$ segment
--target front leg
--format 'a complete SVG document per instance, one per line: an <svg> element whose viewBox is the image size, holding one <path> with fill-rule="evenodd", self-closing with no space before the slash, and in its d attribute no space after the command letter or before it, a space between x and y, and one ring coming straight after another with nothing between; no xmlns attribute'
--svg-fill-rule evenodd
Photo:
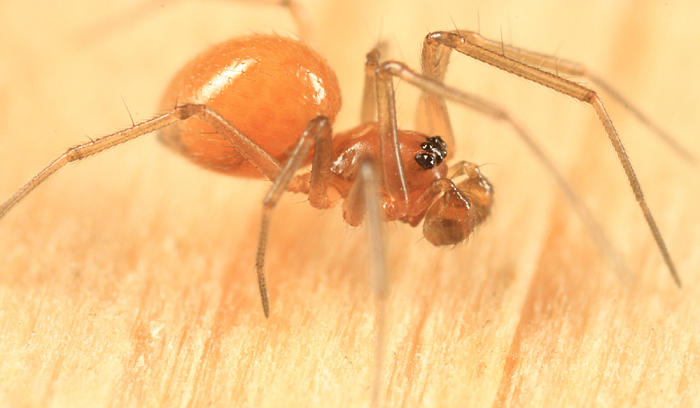
<svg viewBox="0 0 700 408"><path fill-rule="evenodd" d="M560 62L550 61L543 64L545 69L527 63L532 61L526 57L530 54L521 50L513 49L502 44L497 48L493 41L487 40L477 33L465 31L441 32L428 33L425 40L424 48L436 49L441 47L454 50L500 69L577 99L591 106L601 122L611 144L616 153L638 204L665 263L675 283L680 287L681 281L670 253L645 198L639 181L619 135L598 94L593 90L561 77L546 70L550 65L564 69L565 65ZM446 63L440 66L441 70L436 71L435 75L444 75ZM440 77L432 78L432 81L440 83ZM424 92L431 92L426 86ZM435 50L434 55L442 55ZM572 71L577 67L571 65Z"/></svg>

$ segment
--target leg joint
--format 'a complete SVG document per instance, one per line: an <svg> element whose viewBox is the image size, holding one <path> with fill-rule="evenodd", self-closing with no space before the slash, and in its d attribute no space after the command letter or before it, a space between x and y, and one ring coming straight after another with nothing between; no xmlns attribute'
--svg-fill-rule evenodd
<svg viewBox="0 0 700 408"><path fill-rule="evenodd" d="M177 117L182 120L188 119L193 116L201 115L203 113L207 110L207 106L203 104L186 103L175 108L175 112Z"/></svg>
<svg viewBox="0 0 700 408"><path fill-rule="evenodd" d="M387 79L394 76L399 76L400 73L409 69L405 64L394 60L384 62L377 68L376 72L377 76L383 79Z"/></svg>
<svg viewBox="0 0 700 408"><path fill-rule="evenodd" d="M69 162L80 160L86 157L83 153L81 148L79 147L81 146L75 146L70 148L66 151L65 156Z"/></svg>

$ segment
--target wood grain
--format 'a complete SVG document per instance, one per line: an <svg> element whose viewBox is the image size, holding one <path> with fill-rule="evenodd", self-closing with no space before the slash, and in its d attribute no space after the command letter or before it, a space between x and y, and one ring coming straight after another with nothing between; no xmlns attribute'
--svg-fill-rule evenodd
<svg viewBox="0 0 700 408"><path fill-rule="evenodd" d="M301 196L288 195L274 216L268 270L272 299L272 319L263 319L253 273L254 241L265 183L229 178L196 168L146 137L65 169L0 221L0 406L367 406L370 394L374 342L372 297L368 286L365 230L344 225L339 210L316 211ZM619 246L635 275L619 281L546 173L506 127L458 107L451 108L458 140L456 157L480 163L497 190L494 214L468 243L452 248L434 248L422 239L420 230L394 224L386 226L392 272L384 399L387 406L700 406L700 249L698 166L683 163L619 106L608 103L685 284L679 291L668 275L594 113L578 102L455 55L447 82L501 102L542 142ZM60 3L0 2L0 198L6 197L67 146L131 125L125 104L136 121L150 117L171 74L197 51L224 38L248 32L293 33L294 27L284 11L220 2L71 1ZM393 1L307 2L319 36L318 48L337 70L344 94L344 109L335 126L341 130L357 123L364 53L381 37L390 41L392 56L417 67L422 36L429 31L457 26L480 30L486 36L587 63L699 155L697 103L700 87L697 74L698 7L690 2L535 2ZM406 84L397 84L401 124L410 128L417 94Z"/></svg>

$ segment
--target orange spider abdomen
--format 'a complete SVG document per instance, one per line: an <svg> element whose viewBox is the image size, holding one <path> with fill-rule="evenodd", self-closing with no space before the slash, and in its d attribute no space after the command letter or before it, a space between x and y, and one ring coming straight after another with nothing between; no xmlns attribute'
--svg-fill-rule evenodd
<svg viewBox="0 0 700 408"><path fill-rule="evenodd" d="M218 113L282 164L286 161L291 150L311 120L318 115L324 115L332 121L340 108L341 98L337 78L324 59L310 48L297 40L270 35L252 35L227 41L212 47L189 62L176 74L166 91L161 103L161 110L169 110L177 104L190 103L205 104ZM243 158L227 140L220 136L208 125L197 118L191 118L161 130L160 139L198 164L213 170L240 176L262 177L256 168Z"/></svg>

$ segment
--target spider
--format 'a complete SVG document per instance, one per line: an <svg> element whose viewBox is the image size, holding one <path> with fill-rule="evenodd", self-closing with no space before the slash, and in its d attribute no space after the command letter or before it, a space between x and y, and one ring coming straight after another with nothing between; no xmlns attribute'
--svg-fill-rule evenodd
<svg viewBox="0 0 700 408"><path fill-rule="evenodd" d="M48 177L69 162L79 160L158 129L160 140L198 165L235 176L266 178L274 183L264 199L256 263L261 301L265 317L270 313L264 273L264 263L270 220L275 206L285 191L307 194L312 207L329 208L342 201L345 221L358 226L366 215L377 280L374 288L380 300L386 295L381 222L400 221L416 226L422 222L425 239L436 245L451 245L465 240L488 216L494 195L494 189L476 164L462 161L447 165L454 140L445 101L452 100L496 119L506 121L553 176L601 246L612 258L617 255L579 198L524 128L500 107L443 83L450 53L456 51L590 104L598 115L612 143L658 247L675 282L680 286L680 279L616 131L596 92L558 76L557 73L587 77L605 89L609 87L579 64L509 46L469 31L452 30L428 33L423 43L422 72L418 72L401 62L382 59L383 45L377 45L367 54L361 125L333 136L332 122L340 107L340 92L336 76L320 55L300 41L276 36L254 35L234 39L218 44L196 57L176 74L161 101L162 114L131 127L71 148L47 166L0 206L0 218ZM393 80L395 76L422 90L418 116L433 133L428 135L398 128L395 114ZM308 173L296 174L307 165L312 165ZM666 140L682 152L674 141Z"/></svg>

